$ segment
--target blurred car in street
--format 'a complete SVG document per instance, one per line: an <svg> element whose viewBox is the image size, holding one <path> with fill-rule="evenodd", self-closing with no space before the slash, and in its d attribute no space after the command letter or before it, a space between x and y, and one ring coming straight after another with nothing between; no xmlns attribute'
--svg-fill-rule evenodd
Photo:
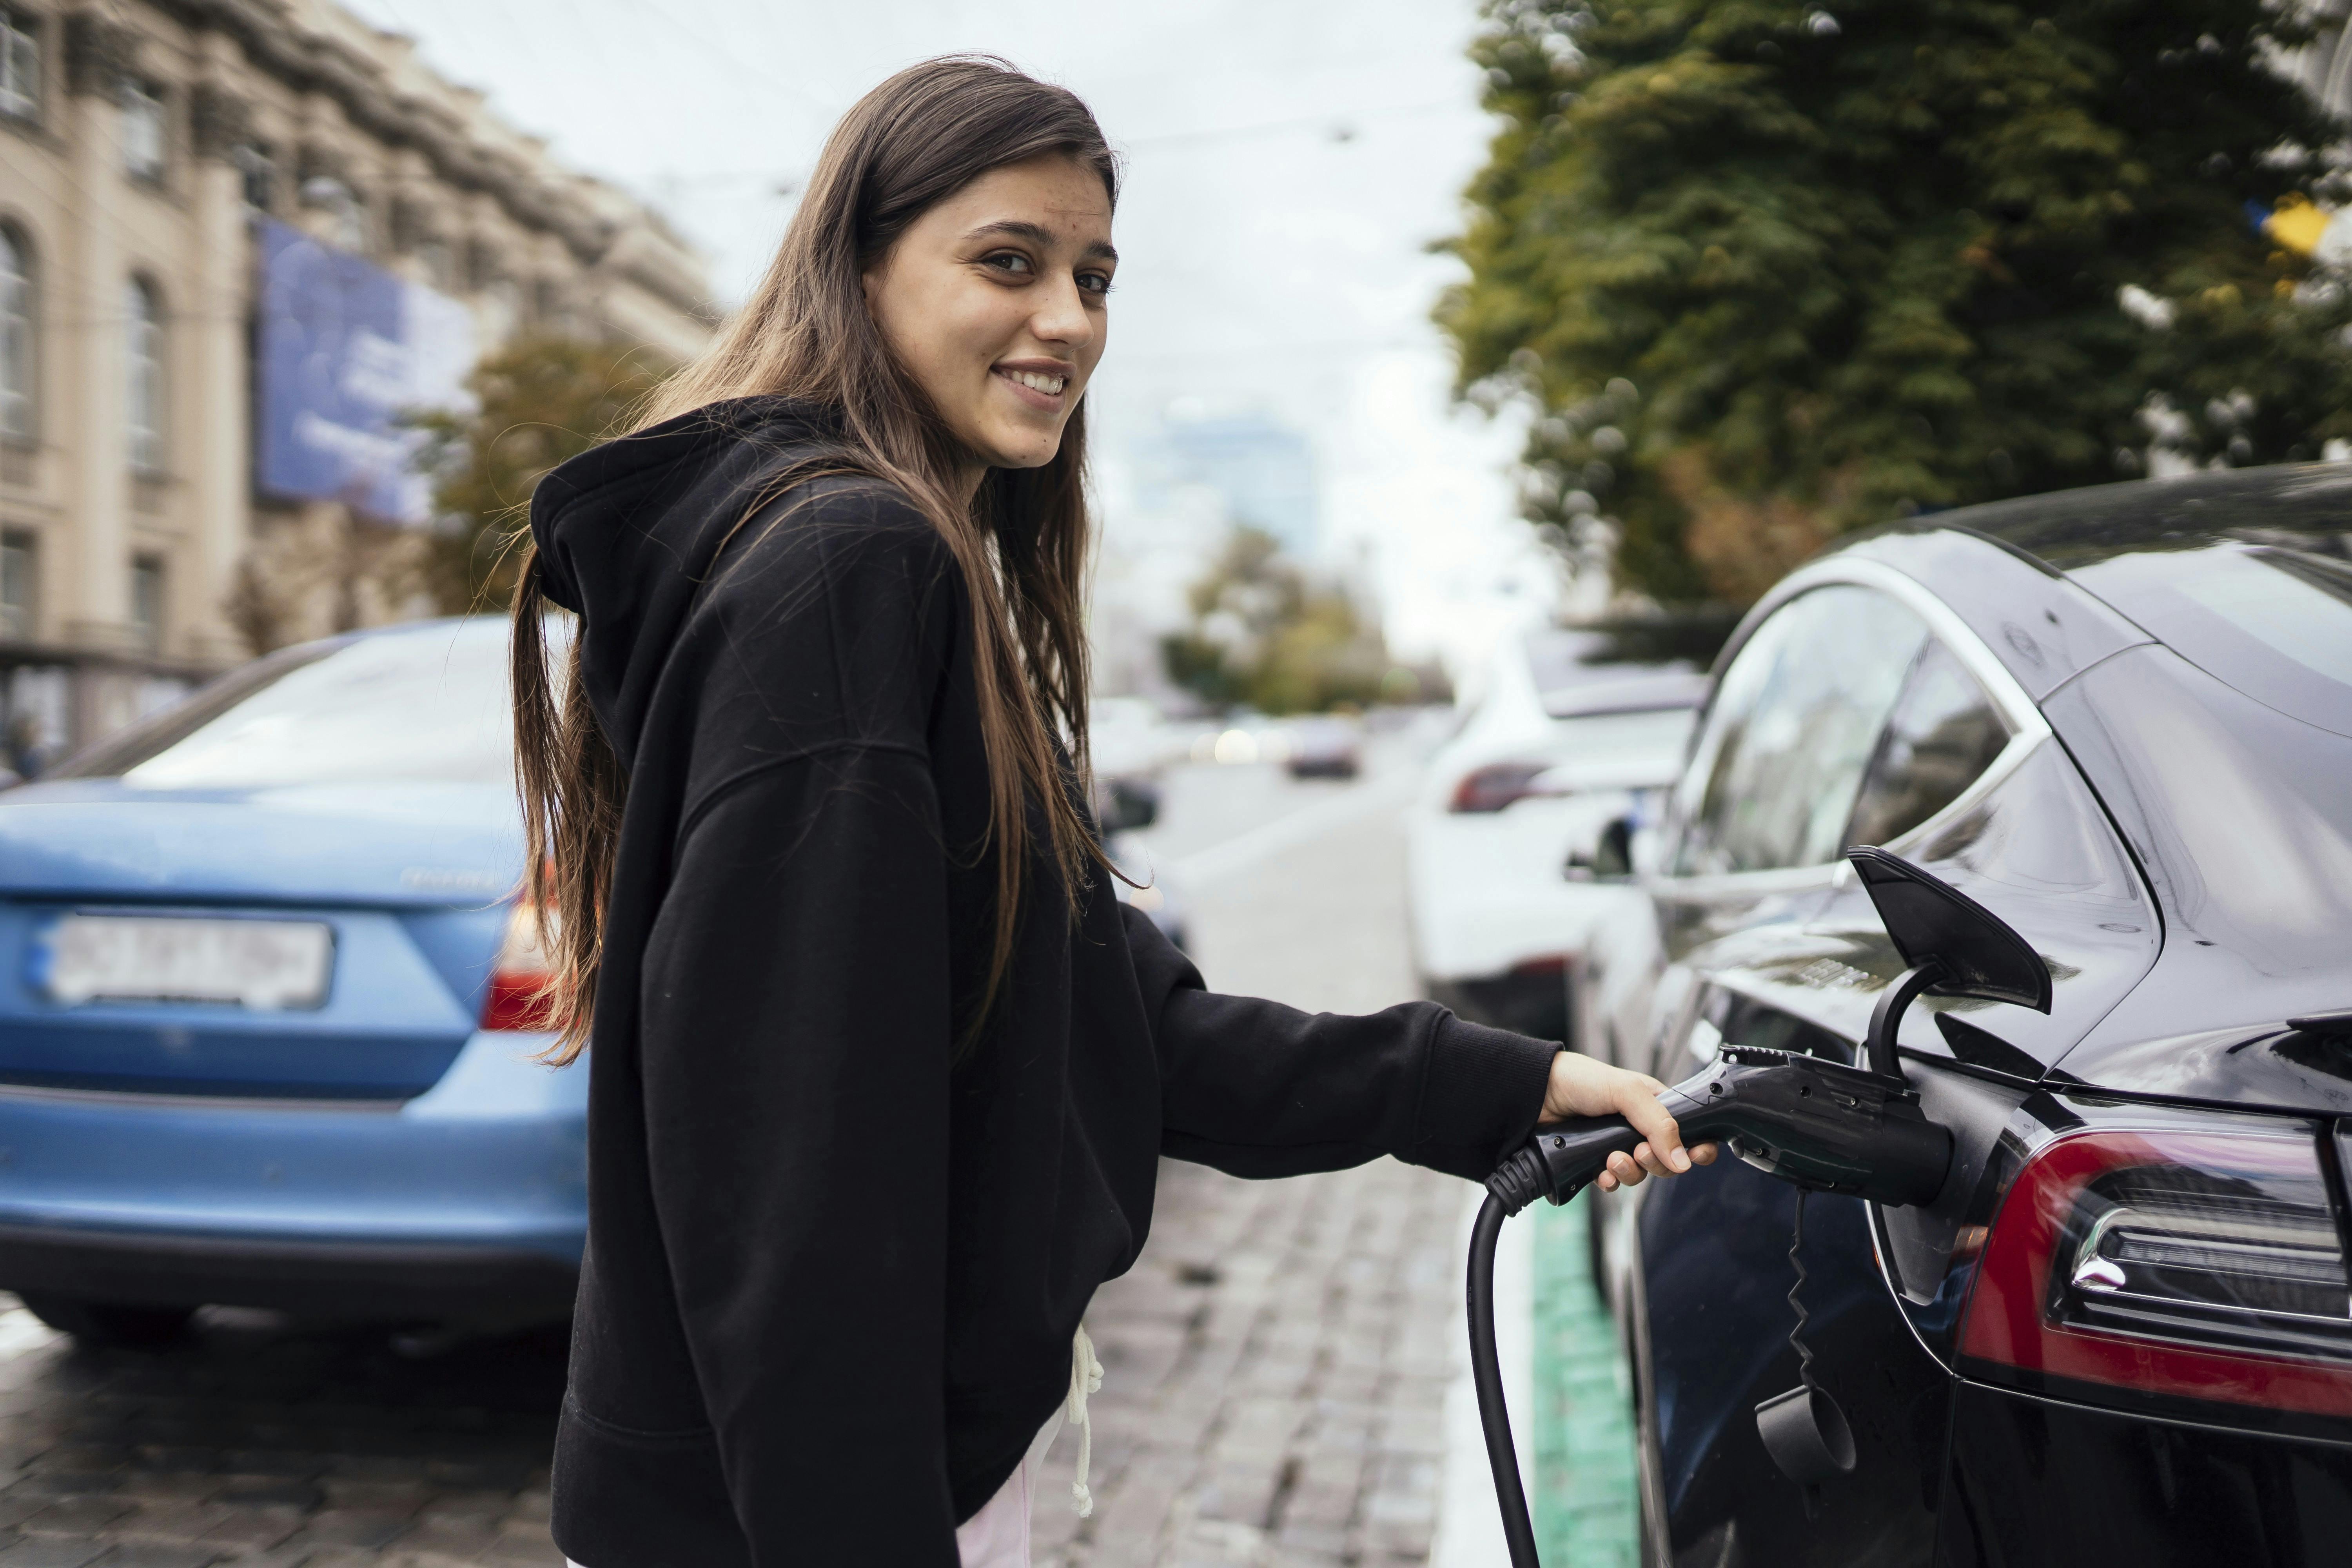
<svg viewBox="0 0 2352 1568"><path fill-rule="evenodd" d="M1410 938L1418 976L1427 994L1471 1019L1549 1038L1569 1039L1576 968L1593 928L1626 903L1624 888L1593 874L1604 831L1679 773L1696 708L1706 691L1706 678L1684 666L1604 662L1613 644L1599 632L1544 630L1498 648L1482 701L1459 733L1433 757L1408 820L1407 889Z"/></svg>
<svg viewBox="0 0 2352 1568"><path fill-rule="evenodd" d="M1363 729L1360 721L1346 715L1307 715L1294 720L1286 726L1287 742L1281 761L1292 778L1355 779L1362 769Z"/></svg>
<svg viewBox="0 0 2352 1568"><path fill-rule="evenodd" d="M1134 696L1098 696L1089 706L1089 742L1097 777L1155 776L1170 765L1188 757L1192 738L1190 731L1171 722L1149 699Z"/></svg>
<svg viewBox="0 0 2352 1568"><path fill-rule="evenodd" d="M1953 886L2018 931L2050 971L2050 1010L1933 997L1901 1018L1899 1064L1927 1114L1954 1131L1952 1174L1927 1208L1885 1208L1815 1194L1799 1247L1813 1381L1843 1405L1855 1463L1808 1493L1767 1457L1753 1410L1799 1380L1789 1301L1795 1191L1729 1160L1604 1201L1601 1254L1632 1352L1648 1563L2296 1564L2345 1561L2352 1512L2352 467L2336 464L2200 473L1957 510L1844 543L1789 576L1757 605L1726 649L1691 758L1640 858L1644 919L1613 921L1590 956L1591 1048L1673 1083L1734 1046L1782 1047L1852 1063L1875 1006L1905 966L1841 851L1881 845Z"/></svg>
<svg viewBox="0 0 2352 1568"><path fill-rule="evenodd" d="M561 1318L570 1310L584 1231L584 1068L551 1069L530 1059L549 1040L531 1027L545 966L516 891L520 866L502 618L424 623L315 642L265 657L0 799L0 1283L51 1324L90 1339L153 1340L173 1333L199 1304L236 1304L349 1320L503 1325Z"/></svg>

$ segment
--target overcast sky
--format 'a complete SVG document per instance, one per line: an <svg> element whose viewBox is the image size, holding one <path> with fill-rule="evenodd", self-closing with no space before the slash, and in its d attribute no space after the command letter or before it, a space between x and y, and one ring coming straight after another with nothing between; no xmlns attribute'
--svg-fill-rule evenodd
<svg viewBox="0 0 2352 1568"><path fill-rule="evenodd" d="M740 300L780 236L797 184L840 112L890 70L939 52L988 50L1085 96L1127 164L1116 233L1121 257L1108 351L1092 392L1106 460L1178 397L1263 410L1308 435L1319 459L1326 534L1337 560L1368 559L1382 594L1392 643L1465 659L1544 595L1545 570L1513 508L1506 470L1517 434L1448 405L1451 361L1427 311L1459 264L1426 248L1457 226L1458 195L1491 133L1464 47L1476 22L1472 0L1215 0L1083 5L1030 0L897 0L867 5L729 0L344 0L373 23L415 37L427 61L457 81L487 89L503 117L551 141L558 157L646 195L708 251L721 301Z"/></svg>

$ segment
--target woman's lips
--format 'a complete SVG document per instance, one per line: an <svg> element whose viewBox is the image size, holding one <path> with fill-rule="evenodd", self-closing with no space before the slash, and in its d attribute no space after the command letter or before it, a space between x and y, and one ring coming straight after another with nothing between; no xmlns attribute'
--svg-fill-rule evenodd
<svg viewBox="0 0 2352 1568"><path fill-rule="evenodd" d="M1016 366L992 366L992 374L1004 382L1016 396L1027 405L1041 411L1058 411L1062 406L1070 378L1066 374Z"/></svg>

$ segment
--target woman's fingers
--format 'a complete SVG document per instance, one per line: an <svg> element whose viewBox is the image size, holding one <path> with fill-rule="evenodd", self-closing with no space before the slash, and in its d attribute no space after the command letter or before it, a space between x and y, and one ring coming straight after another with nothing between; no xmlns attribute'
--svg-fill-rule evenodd
<svg viewBox="0 0 2352 1568"><path fill-rule="evenodd" d="M1646 1142L1637 1146L1631 1158L1622 1153L1612 1154L1607 1166L1596 1180L1596 1184L1604 1192L1636 1186L1649 1174L1664 1175L1681 1173L1663 1163L1651 1145ZM1718 1145L1711 1142L1690 1148L1687 1152L1692 1166L1712 1164L1717 1156Z"/></svg>
<svg viewBox="0 0 2352 1568"><path fill-rule="evenodd" d="M1659 1175L1680 1173L1691 1168L1690 1153L1683 1148L1677 1123L1655 1097L1662 1090L1652 1079L1628 1073L1613 1107L1646 1140L1634 1152L1642 1169Z"/></svg>

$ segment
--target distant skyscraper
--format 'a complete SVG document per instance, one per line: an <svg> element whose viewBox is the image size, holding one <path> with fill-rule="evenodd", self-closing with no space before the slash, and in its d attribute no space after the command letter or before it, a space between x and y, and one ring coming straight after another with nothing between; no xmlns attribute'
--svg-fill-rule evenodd
<svg viewBox="0 0 2352 1568"><path fill-rule="evenodd" d="M1161 511L1171 506L1176 490L1197 486L1219 492L1233 523L1260 529L1278 541L1286 553L1302 562L1315 557L1319 542L1318 492L1312 452L1304 437L1263 415L1248 413L1192 416L1172 412L1156 433L1139 443L1135 455L1138 500L1147 511Z"/></svg>

